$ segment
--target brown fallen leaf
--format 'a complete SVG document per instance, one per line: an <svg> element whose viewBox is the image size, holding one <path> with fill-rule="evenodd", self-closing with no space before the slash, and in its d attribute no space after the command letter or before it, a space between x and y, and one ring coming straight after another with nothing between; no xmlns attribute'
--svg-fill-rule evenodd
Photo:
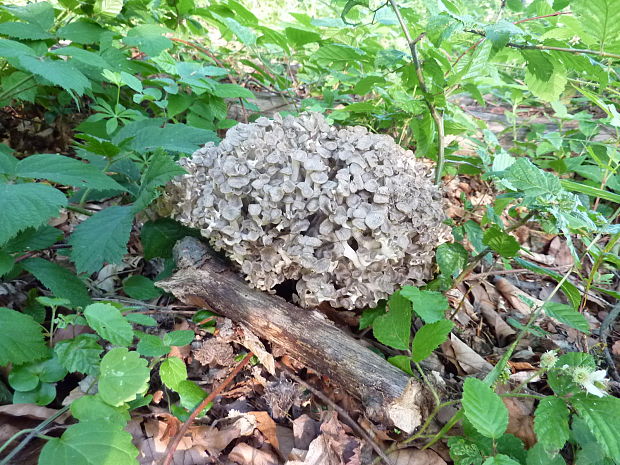
<svg viewBox="0 0 620 465"><path fill-rule="evenodd" d="M548 255L554 257L554 265L559 266L572 266L574 262L574 259L567 244L565 240L562 240L558 235L551 240L548 250Z"/></svg>
<svg viewBox="0 0 620 465"><path fill-rule="evenodd" d="M523 291L504 278L496 278L494 282L496 288L510 304L515 309L524 315L529 316L532 310L530 305L526 304L525 300L532 302L535 305L539 306L543 304L543 302Z"/></svg>
<svg viewBox="0 0 620 465"><path fill-rule="evenodd" d="M275 449L279 449L279 443L276 428L276 424L266 411L252 411L247 414L253 415L256 419L256 427L263 435L269 444Z"/></svg>
<svg viewBox="0 0 620 465"><path fill-rule="evenodd" d="M275 366L275 360L272 354L268 352L263 344L256 335L253 334L248 328L241 324L240 325L243 330L243 337L241 344L255 355L266 370L272 375L276 375Z"/></svg>
<svg viewBox="0 0 620 465"><path fill-rule="evenodd" d="M521 399L505 397L502 399L508 410L509 414L509 420L508 427L506 432L515 436L522 440L528 448L533 446L537 440L533 427L534 426L533 417L533 402L527 403Z"/></svg>
<svg viewBox="0 0 620 465"><path fill-rule="evenodd" d="M319 422L311 418L305 413L293 421L294 444L296 449L307 450L310 444L320 433L320 426Z"/></svg>
<svg viewBox="0 0 620 465"><path fill-rule="evenodd" d="M504 347L513 342L516 337L516 333L495 310L495 305L491 300L487 292L480 284L471 287L471 292L486 322L493 328L499 347Z"/></svg>
<svg viewBox="0 0 620 465"><path fill-rule="evenodd" d="M395 451L389 454L388 458L392 460L393 465L446 465L446 461L435 452L431 450L422 450L414 448L407 448Z"/></svg>
<svg viewBox="0 0 620 465"><path fill-rule="evenodd" d="M620 340L617 341L613 343L611 350L612 352L615 357L620 358Z"/></svg>
<svg viewBox="0 0 620 465"><path fill-rule="evenodd" d="M9 415L15 417L24 417L36 420L45 420L58 412L58 410L32 404L12 404L0 406L0 414ZM63 424L71 414L67 412L54 420L56 423Z"/></svg>
<svg viewBox="0 0 620 465"><path fill-rule="evenodd" d="M244 443L238 443L228 455L228 459L242 465L281 465L277 457L273 452L261 449L254 448Z"/></svg>
<svg viewBox="0 0 620 465"><path fill-rule="evenodd" d="M456 367L460 370L460 374L467 374L488 373L493 369L493 365L488 362L466 344L453 334L450 334L450 340L441 345L444 353Z"/></svg>

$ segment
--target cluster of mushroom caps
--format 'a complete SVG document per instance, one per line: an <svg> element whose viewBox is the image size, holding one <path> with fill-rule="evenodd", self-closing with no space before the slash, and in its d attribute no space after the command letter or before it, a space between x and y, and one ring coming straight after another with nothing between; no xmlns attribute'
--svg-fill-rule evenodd
<svg viewBox="0 0 620 465"><path fill-rule="evenodd" d="M421 285L431 276L434 249L448 237L440 190L432 184L428 168L415 160L413 154L397 145L390 136L370 133L363 127L335 127L328 124L321 114L305 113L296 117L275 115L273 120L262 117L249 124L240 124L230 129L219 145L211 143L179 162L188 172L169 183L164 201L174 218L188 226L199 229L216 250L222 250L233 261L238 263L252 286L272 292L276 284L295 279L298 303L308 308L326 302L333 306L349 309L373 306L405 284Z"/></svg>

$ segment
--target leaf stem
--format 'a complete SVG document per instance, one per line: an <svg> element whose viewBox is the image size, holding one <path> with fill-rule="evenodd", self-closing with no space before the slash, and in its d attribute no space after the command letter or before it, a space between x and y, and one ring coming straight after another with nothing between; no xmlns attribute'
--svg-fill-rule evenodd
<svg viewBox="0 0 620 465"><path fill-rule="evenodd" d="M437 108L429 95L425 82L421 66L416 49L416 45L425 35L425 33L420 34L414 41L411 35L398 6L395 0L388 0L396 16L408 44L412 57L412 61L423 96L424 101L429 110L437 128L438 138L437 147L438 151L437 158L437 164L435 170L435 185L441 182L442 173L445 160L445 135L443 115Z"/></svg>

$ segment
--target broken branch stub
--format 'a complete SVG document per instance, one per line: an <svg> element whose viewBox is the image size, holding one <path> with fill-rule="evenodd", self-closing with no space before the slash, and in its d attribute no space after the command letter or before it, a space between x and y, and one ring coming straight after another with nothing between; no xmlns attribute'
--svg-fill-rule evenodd
<svg viewBox="0 0 620 465"><path fill-rule="evenodd" d="M284 280L296 280L297 300L303 307L312 307L324 302L347 309L372 307L405 284L421 285L431 277L435 247L448 238L449 228L441 223L445 218L440 190L432 184L428 168L416 160L412 153L398 146L390 136L370 133L363 127L331 127L320 114L307 113L296 117L275 115L273 121L263 117L250 124L239 124L229 130L218 147L211 143L180 162L188 173L172 181L161 201L162 211L188 226L200 229L216 250L222 250L242 271L255 288L270 291Z"/></svg>
<svg viewBox="0 0 620 465"><path fill-rule="evenodd" d="M427 387L390 364L380 356L360 344L352 337L344 333L317 311L301 309L279 297L270 295L250 287L238 274L219 259L214 252L196 239L188 237L179 242L175 248L177 264L182 267L173 277L157 283L158 287L170 292L187 304L210 309L221 315L242 323L257 335L281 347L294 358L317 372L329 377L333 382L361 400L369 417L388 426L393 426L409 433L413 432L426 418L433 403L432 396Z"/></svg>

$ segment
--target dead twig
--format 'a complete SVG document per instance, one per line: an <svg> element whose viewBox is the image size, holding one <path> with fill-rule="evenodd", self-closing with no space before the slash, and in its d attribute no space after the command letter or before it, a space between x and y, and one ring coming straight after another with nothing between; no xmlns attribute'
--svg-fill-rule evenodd
<svg viewBox="0 0 620 465"><path fill-rule="evenodd" d="M370 444L373 449L379 456L386 465L393 465L393 463L377 443L372 438L357 422L352 419L344 409L339 406L327 396L323 393L310 385L292 372L285 366L281 363L276 361L276 365L292 379L296 382L302 385L320 399L336 411L343 421L344 421L360 435L366 441Z"/></svg>
<svg viewBox="0 0 620 465"><path fill-rule="evenodd" d="M172 462L174 454L181 440L193 422L202 410L211 402L231 383L234 378L249 361L254 354L250 351L244 358L232 371L223 382L204 399L191 413L188 419L184 422L179 430L167 447L166 455L161 465L170 465Z"/></svg>

